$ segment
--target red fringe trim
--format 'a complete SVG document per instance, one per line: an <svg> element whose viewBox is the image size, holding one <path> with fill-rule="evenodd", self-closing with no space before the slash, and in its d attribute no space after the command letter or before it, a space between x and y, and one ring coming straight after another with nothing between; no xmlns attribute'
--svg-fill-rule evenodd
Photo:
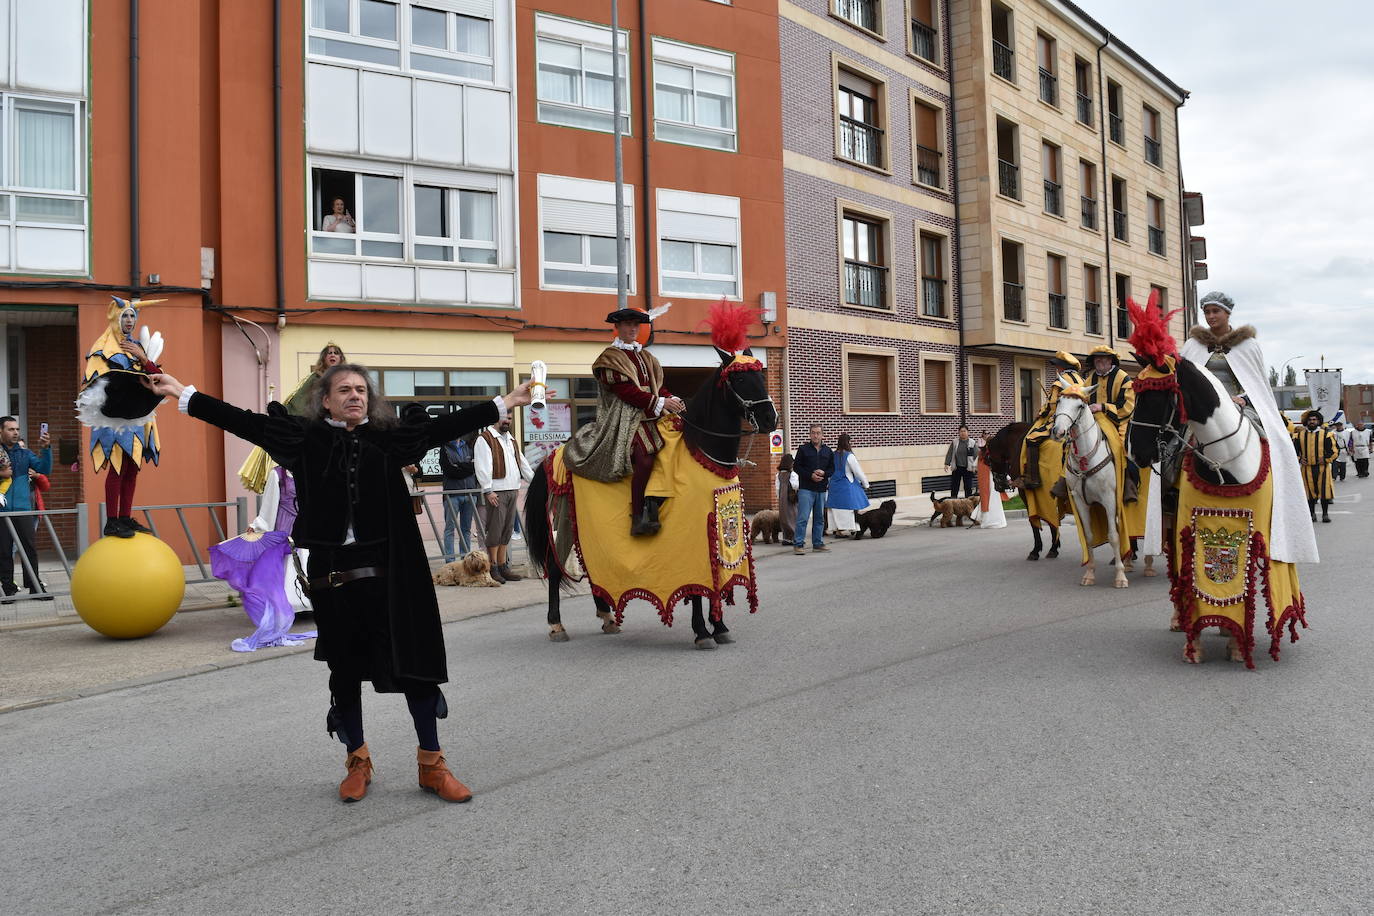
<svg viewBox="0 0 1374 916"><path fill-rule="evenodd" d="M716 383L718 387L723 387L726 383L727 376L734 373L749 371L754 372L762 372L764 367L761 362L756 360L752 363L746 361L734 360L723 367L718 375Z"/></svg>
<svg viewBox="0 0 1374 916"><path fill-rule="evenodd" d="M1244 484L1228 485L1211 483L1202 478L1196 470L1193 451L1185 453L1184 468L1189 481L1198 491L1210 495L1232 498L1244 497L1255 493L1263 486L1271 470L1268 440L1260 439L1262 450L1260 468L1253 480Z"/></svg>
<svg viewBox="0 0 1374 916"><path fill-rule="evenodd" d="M688 453L704 468L722 479L731 480L737 479L739 475L739 470L737 466L728 466L721 465L701 452L695 447L687 445Z"/></svg>
<svg viewBox="0 0 1374 916"><path fill-rule="evenodd" d="M1309 628L1305 616L1305 597L1299 589L1294 601L1279 613L1275 612L1275 602L1270 573L1270 562L1263 536L1257 531L1254 536L1265 553L1266 559L1263 575L1263 587L1266 602L1270 610L1268 628L1271 638L1269 654L1277 662L1279 658L1284 626L1289 626L1290 642L1298 642L1297 625L1300 623L1304 629Z"/></svg>

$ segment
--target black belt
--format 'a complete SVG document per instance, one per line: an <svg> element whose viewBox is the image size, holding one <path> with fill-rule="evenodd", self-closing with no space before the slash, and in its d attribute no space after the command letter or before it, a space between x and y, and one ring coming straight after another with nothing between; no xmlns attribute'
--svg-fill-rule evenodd
<svg viewBox="0 0 1374 916"><path fill-rule="evenodd" d="M315 591L340 587L346 583L365 578L382 577L386 576L386 569L379 567L371 566L339 571L333 571L324 576L309 580L310 590Z"/></svg>

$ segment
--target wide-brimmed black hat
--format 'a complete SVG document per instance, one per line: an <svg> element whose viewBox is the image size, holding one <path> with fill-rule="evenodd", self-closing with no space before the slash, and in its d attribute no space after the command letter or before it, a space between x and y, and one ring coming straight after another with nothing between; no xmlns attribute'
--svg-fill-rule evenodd
<svg viewBox="0 0 1374 916"><path fill-rule="evenodd" d="M639 309L626 307L628 308L619 309L608 314L605 322L613 324L624 321L650 322L652 319L647 313Z"/></svg>
<svg viewBox="0 0 1374 916"><path fill-rule="evenodd" d="M1324 417L1320 410L1314 408L1304 412L1301 417L1301 423L1306 426L1308 419L1314 416L1317 418L1319 424L1324 424Z"/></svg>

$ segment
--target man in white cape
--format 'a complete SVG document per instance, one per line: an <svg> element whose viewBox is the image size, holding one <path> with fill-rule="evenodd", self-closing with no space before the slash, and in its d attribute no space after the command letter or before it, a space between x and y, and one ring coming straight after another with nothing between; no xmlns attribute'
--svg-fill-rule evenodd
<svg viewBox="0 0 1374 916"><path fill-rule="evenodd" d="M1194 327L1181 349L1181 355L1196 365L1213 371L1237 401L1251 408L1258 417L1268 442L1274 486L1270 544L1270 553L1274 560L1292 563L1317 563L1319 558L1296 454L1286 425L1277 407L1267 380L1267 367L1253 327L1248 324L1234 330L1229 322L1234 303L1225 293L1213 292L1202 297L1201 306L1208 327ZM1224 360L1225 365L1217 372L1218 359Z"/></svg>

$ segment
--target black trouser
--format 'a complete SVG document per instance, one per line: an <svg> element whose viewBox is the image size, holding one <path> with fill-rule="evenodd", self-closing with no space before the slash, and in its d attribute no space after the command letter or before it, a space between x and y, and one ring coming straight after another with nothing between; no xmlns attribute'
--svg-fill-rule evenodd
<svg viewBox="0 0 1374 916"><path fill-rule="evenodd" d="M1354 463L1357 471L1357 477L1364 478L1369 476L1369 458L1363 459L1354 459Z"/></svg>
<svg viewBox="0 0 1374 916"><path fill-rule="evenodd" d="M14 578L15 558L13 552L15 535L17 536L20 546L36 576L38 560L33 540L35 520L33 516L9 517L0 515L0 585L6 595L13 595L18 591ZM40 590L34 576L24 569L23 580L30 593L37 594ZM11 523L15 534L11 534Z"/></svg>
<svg viewBox="0 0 1374 916"><path fill-rule="evenodd" d="M1346 480L1346 462L1342 460L1333 461L1333 478L1339 480Z"/></svg>
<svg viewBox="0 0 1374 916"><path fill-rule="evenodd" d="M960 481L963 481L965 497L973 496L976 486L976 473L971 469L956 466L952 469L951 478L951 498L959 498Z"/></svg>

